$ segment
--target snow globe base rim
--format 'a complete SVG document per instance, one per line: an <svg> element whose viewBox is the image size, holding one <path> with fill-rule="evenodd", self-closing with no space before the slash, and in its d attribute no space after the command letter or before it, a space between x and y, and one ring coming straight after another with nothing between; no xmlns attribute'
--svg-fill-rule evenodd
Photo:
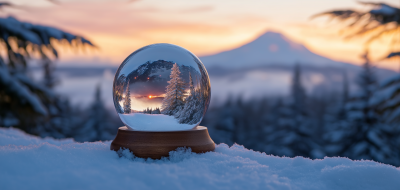
<svg viewBox="0 0 400 190"><path fill-rule="evenodd" d="M162 157L169 157L169 152L175 150L180 147L186 147L191 148L192 152L198 153L202 153L212 151L215 149L215 145L213 141L209 135L207 127L199 126L192 129L180 131L142 131L132 130L126 127L119 127L117 135L111 144L110 149L116 151L123 149L129 149L134 155L138 157L145 158L160 159Z"/></svg>

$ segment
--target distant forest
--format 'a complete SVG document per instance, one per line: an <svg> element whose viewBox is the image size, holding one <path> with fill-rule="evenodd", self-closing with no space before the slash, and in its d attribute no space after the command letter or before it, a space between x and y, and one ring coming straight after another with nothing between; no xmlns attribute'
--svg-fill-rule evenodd
<svg viewBox="0 0 400 190"><path fill-rule="evenodd" d="M231 97L224 103L218 106L211 107L200 125L208 126L212 139L217 143L224 143L231 145L235 143L243 145L247 148L275 155L292 157L297 156L303 156L313 158L322 158L326 156L344 156L353 159L369 159L398 166L400 165L400 117L399 98L389 101L390 97L396 97L400 90L400 75L381 82L377 81L373 70L367 58L363 68L356 81L359 89L355 94L349 94L349 82L344 72L342 91L335 93L330 93L315 95L306 93L301 81L301 68L299 64L294 68L290 95L286 97L267 97L245 101L240 97Z"/></svg>

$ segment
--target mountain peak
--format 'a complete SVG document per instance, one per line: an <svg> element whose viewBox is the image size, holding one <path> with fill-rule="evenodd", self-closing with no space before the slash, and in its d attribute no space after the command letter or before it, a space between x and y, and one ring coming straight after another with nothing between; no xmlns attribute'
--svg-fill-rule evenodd
<svg viewBox="0 0 400 190"><path fill-rule="evenodd" d="M303 45L295 42L278 32L274 31L267 31L267 32L258 37L254 40L237 48L209 56L201 57L202 62L208 67L218 66L219 67L237 68L265 66L293 66L296 62L300 62L302 64L314 66L343 66L343 63L334 61L332 60L316 54L310 51Z"/></svg>
<svg viewBox="0 0 400 190"><path fill-rule="evenodd" d="M266 37L278 37L282 38L284 36L280 33L275 31L268 31L266 32L257 38Z"/></svg>

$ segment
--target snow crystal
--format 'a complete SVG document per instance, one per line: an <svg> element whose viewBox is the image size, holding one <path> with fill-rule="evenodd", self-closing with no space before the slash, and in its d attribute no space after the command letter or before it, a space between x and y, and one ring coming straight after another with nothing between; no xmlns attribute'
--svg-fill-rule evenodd
<svg viewBox="0 0 400 190"><path fill-rule="evenodd" d="M187 149L181 148L176 151L170 152L170 157L157 160L137 158L126 150L116 152L109 150L110 142L77 143L70 140L63 140L43 139L28 135L16 129L10 128L0 128L0 189L4 190L11 189L144 189L316 189L320 190L329 189L344 189L361 190L376 189L397 190L400 186L400 168L371 161L353 161L349 159L336 157L313 160L301 157L290 158L286 157L278 157L250 150L238 145L228 146L224 144L217 145L215 151L202 154L196 154Z"/></svg>

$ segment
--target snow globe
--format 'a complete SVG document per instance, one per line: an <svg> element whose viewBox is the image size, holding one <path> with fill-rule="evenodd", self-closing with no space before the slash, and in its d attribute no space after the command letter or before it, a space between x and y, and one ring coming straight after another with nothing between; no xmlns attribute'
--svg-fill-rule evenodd
<svg viewBox="0 0 400 190"><path fill-rule="evenodd" d="M168 156L169 151L173 150L179 147L190 147L193 152L204 152L214 150L215 146L209 135L206 127L198 126L206 113L210 101L211 93L211 89L208 74L200 59L184 48L171 44L160 43L146 46L135 51L124 60L116 72L113 84L113 99L115 108L121 120L126 126L119 128L117 135L111 145L111 150L118 150L122 148L127 148L137 156L141 157L160 158L163 156Z"/></svg>

